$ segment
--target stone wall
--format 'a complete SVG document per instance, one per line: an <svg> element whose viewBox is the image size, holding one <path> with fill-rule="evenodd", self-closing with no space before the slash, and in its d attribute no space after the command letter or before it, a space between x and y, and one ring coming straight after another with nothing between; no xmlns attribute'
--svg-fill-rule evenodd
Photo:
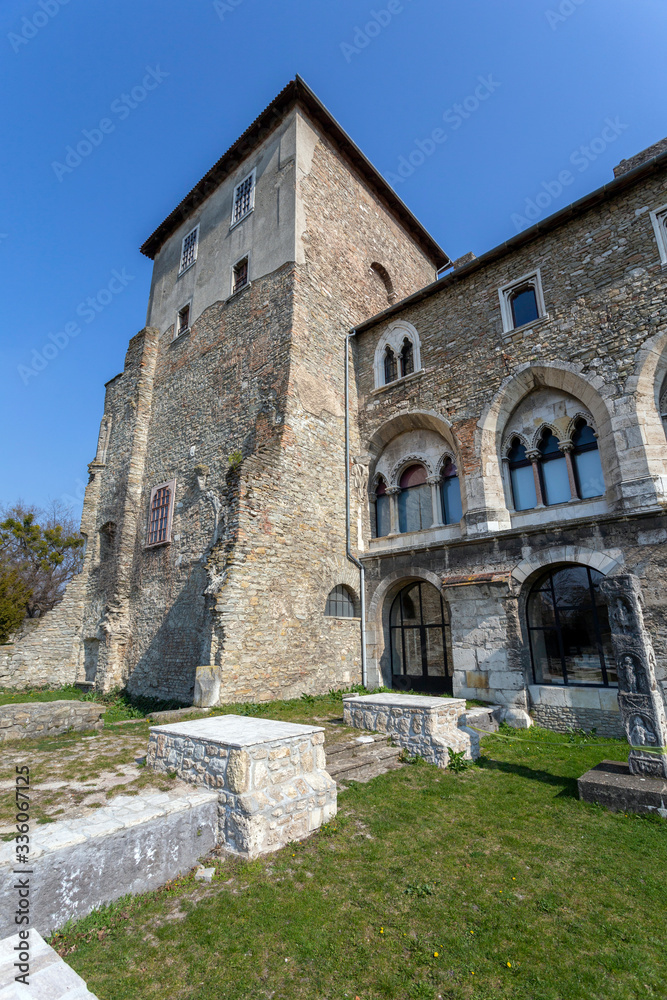
<svg viewBox="0 0 667 1000"><path fill-rule="evenodd" d="M604 712L600 710L543 704L533 706L530 711L530 715L536 724L545 728L565 733L575 729L581 729L587 732L595 730L597 735L621 740L625 739L625 733L618 714L608 711Z"/></svg>
<svg viewBox="0 0 667 1000"><path fill-rule="evenodd" d="M24 738L37 738L47 736L53 736L72 730L81 731L103 728L103 714L106 710L106 706L89 702L78 701L59 700L48 702L29 702L21 704L0 705L0 741Z"/></svg>

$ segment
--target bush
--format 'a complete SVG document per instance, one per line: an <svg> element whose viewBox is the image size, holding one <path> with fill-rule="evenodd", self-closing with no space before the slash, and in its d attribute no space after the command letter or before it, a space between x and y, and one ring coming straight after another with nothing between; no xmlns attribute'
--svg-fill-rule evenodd
<svg viewBox="0 0 667 1000"><path fill-rule="evenodd" d="M32 593L17 570L0 566L0 643L6 643L19 628L24 620L27 605Z"/></svg>

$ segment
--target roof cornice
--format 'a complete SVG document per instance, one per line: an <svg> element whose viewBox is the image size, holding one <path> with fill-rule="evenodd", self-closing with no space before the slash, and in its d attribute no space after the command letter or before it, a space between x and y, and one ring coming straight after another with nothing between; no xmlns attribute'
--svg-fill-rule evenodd
<svg viewBox="0 0 667 1000"><path fill-rule="evenodd" d="M152 260L170 236L240 164L278 125L295 106L301 107L320 128L355 172L360 175L377 198L401 225L439 270L450 263L448 256L431 236L302 79L297 75L231 146L142 245L140 251Z"/></svg>

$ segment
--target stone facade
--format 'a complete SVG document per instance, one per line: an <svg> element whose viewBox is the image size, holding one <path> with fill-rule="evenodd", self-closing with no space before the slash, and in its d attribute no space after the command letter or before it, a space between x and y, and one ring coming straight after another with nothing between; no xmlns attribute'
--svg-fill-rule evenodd
<svg viewBox="0 0 667 1000"><path fill-rule="evenodd" d="M344 699L344 719L347 724L357 728L385 733L412 756L418 756L429 762L445 769L449 765L449 749L456 753L463 752L467 760L475 760L479 755L479 734L466 726L466 704L464 699L441 698L400 694L376 694L361 696L351 696Z"/></svg>
<svg viewBox="0 0 667 1000"><path fill-rule="evenodd" d="M164 773L175 773L184 781L219 791L218 843L231 852L251 858L278 849L313 832L336 815L336 785L326 770L323 728L233 715L226 715L210 719L151 728L146 765Z"/></svg>
<svg viewBox="0 0 667 1000"><path fill-rule="evenodd" d="M24 738L38 738L44 736L54 736L71 730L82 731L103 728L103 714L106 710L106 706L88 702L60 700L49 702L32 702L0 706L0 741Z"/></svg>
<svg viewBox="0 0 667 1000"><path fill-rule="evenodd" d="M88 541L83 571L54 613L4 655L3 683L21 687L44 678L91 680L102 690L125 684L131 691L210 705L235 699L262 700L342 687L360 679L360 625L366 641L369 685L413 683L395 669L390 618L402 589L419 580L442 596L442 621L410 624L423 661L439 657L440 682L457 696L501 704L507 722L527 727L533 719L558 728L577 726L618 734L617 671L601 579L622 578L642 611L641 656L655 656L655 697L663 699L667 676L667 547L667 275L661 254L667 243L667 153L661 143L621 164L613 182L479 258L469 253L436 282L433 275L449 261L299 80L288 86L145 243L143 250L155 260L147 328L131 340L123 373L110 382L81 525ZM548 656L534 653L529 607L537 586L567 567L585 567L595 604L585 651L569 625L557 627L563 678L554 677ZM359 613L359 574L346 549L345 342L351 331L349 402L351 555L361 560L365 574L366 621L324 614L328 593L342 585ZM148 511L154 486L176 484L170 544L147 546ZM403 475L416 464L423 471L417 527L406 528ZM255 170L255 207L237 224L230 219L236 185ZM544 446L549 440L565 494L550 500ZM198 225L197 261L180 273L181 242ZM525 463L534 502L517 502L517 448ZM229 270L247 253L250 283L232 295ZM461 493L449 514L439 498L452 469ZM598 486L582 481L585 450L599 460ZM524 322L512 311L519 292L534 298L535 311ZM189 329L174 338L176 312L188 303ZM577 444L582 427L589 433L583 452Z"/></svg>

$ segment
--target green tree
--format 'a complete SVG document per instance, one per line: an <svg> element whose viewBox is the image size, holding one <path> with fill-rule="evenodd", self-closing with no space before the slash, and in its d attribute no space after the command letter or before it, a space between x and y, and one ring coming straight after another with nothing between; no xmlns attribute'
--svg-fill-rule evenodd
<svg viewBox="0 0 667 1000"><path fill-rule="evenodd" d="M38 617L50 610L62 599L65 587L74 574L80 571L84 538L74 532L72 521L58 504L53 505L49 512L42 512L19 503L12 508L4 511L5 517L0 524L0 559L6 570L15 572L20 579L27 597L23 608L28 617ZM37 517L43 521L43 525L38 524Z"/></svg>
<svg viewBox="0 0 667 1000"><path fill-rule="evenodd" d="M0 644L8 642L11 636L17 631L24 619L31 594L17 570L0 564Z"/></svg>

